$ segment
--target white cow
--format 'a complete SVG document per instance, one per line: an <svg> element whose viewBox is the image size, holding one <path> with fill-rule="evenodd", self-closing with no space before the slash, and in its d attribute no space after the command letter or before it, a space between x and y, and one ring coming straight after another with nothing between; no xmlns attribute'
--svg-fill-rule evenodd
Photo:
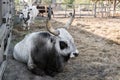
<svg viewBox="0 0 120 80"><path fill-rule="evenodd" d="M31 22L32 23L34 23L34 21L37 16L39 12L37 8L35 7L37 6L26 6L22 11L20 15L19 16L20 20L22 21L22 25L24 29L27 29L25 28L30 29Z"/></svg>

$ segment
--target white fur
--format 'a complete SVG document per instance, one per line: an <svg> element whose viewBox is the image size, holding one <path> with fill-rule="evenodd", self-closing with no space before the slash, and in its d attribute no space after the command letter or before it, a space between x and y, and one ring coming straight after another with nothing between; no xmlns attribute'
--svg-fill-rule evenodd
<svg viewBox="0 0 120 80"><path fill-rule="evenodd" d="M58 29L57 29L60 33L59 37L61 41L63 41L67 43L68 44L68 48L70 49L61 50L59 46L59 42L57 42L56 47L59 53L60 52L62 53L60 54L66 55L66 53L70 53L70 52L74 53L78 53L78 51L75 46L73 37L72 37L68 31L64 28L60 28ZM74 54L69 55L73 57L72 55Z"/></svg>
<svg viewBox="0 0 120 80"><path fill-rule="evenodd" d="M63 40L69 41L67 40L69 40L73 42L74 44L74 40L73 37L69 34L71 33L67 33L69 32L64 28L60 28L58 29L57 29L60 33L59 37Z"/></svg>
<svg viewBox="0 0 120 80"><path fill-rule="evenodd" d="M33 23L34 21L37 16L39 12L37 8L35 7L37 6L29 6L28 9L29 7L30 14L30 18ZM30 10L31 9L33 10Z"/></svg>
<svg viewBox="0 0 120 80"><path fill-rule="evenodd" d="M37 16L39 12L37 8L35 7L37 6L29 6L25 7L22 11L23 14L20 14L19 17L20 19L27 18L28 12L30 12L29 17L30 15L30 19L28 21L27 19L27 23L26 25L22 19L22 23L23 21L22 26L24 27L28 27L28 30L30 28L30 24L33 23L34 23L34 21Z"/></svg>
<svg viewBox="0 0 120 80"><path fill-rule="evenodd" d="M13 55L16 60L21 61L26 63L27 61L28 63L30 52L34 44L32 42L34 41L32 41L34 37L35 37L38 32L34 32L36 33L33 33L26 35L24 39L15 45Z"/></svg>

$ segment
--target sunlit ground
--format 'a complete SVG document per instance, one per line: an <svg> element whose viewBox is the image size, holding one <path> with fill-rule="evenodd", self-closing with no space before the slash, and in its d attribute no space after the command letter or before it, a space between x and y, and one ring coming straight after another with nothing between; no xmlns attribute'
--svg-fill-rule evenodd
<svg viewBox="0 0 120 80"><path fill-rule="evenodd" d="M68 30L69 32L73 37L75 41L75 43L79 51L79 56L75 59L71 59L66 66L63 72L57 75L53 78L47 77L42 77L34 75L31 74L22 63L19 63L13 60L10 60L5 74L4 77L6 77L6 80L13 80L12 76L13 78L14 76L14 80L18 79L19 80L55 80L53 79L60 80L119 80L120 78L120 35L120 20L118 19L112 18L108 19L96 18L76 18L73 23L72 26L70 26ZM29 31L23 31L19 24L14 27L13 34L13 39L12 43L15 44L25 36L27 34L36 31L46 30L45 26L45 22L40 20L36 20L34 25L33 23ZM59 27L63 27L68 18L54 18L52 22L53 27L57 28ZM19 75L17 74L14 73L19 73ZM21 70L18 69L22 68L21 69ZM15 77L16 75L17 77L17 78ZM23 74L24 71L24 76Z"/></svg>

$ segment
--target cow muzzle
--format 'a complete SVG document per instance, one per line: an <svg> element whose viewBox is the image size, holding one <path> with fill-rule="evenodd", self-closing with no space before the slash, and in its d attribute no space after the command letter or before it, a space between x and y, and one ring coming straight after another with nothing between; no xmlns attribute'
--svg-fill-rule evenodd
<svg viewBox="0 0 120 80"><path fill-rule="evenodd" d="M76 51L71 53L70 56L70 58L73 58L78 56L79 54L78 50L76 50Z"/></svg>

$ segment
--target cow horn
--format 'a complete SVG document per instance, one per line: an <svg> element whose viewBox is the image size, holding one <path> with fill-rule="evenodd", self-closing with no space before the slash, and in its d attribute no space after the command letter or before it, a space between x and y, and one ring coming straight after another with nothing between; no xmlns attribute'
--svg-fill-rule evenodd
<svg viewBox="0 0 120 80"><path fill-rule="evenodd" d="M47 19L47 22L46 27L47 25L47 30L51 33L56 36L57 36L61 33L57 30L53 29L53 26L52 28L51 23L49 19Z"/></svg>
<svg viewBox="0 0 120 80"><path fill-rule="evenodd" d="M75 17L75 7L73 10L73 15L72 13L68 13L70 14L70 18L67 23L66 23L64 27L68 29L69 27L72 23Z"/></svg>

